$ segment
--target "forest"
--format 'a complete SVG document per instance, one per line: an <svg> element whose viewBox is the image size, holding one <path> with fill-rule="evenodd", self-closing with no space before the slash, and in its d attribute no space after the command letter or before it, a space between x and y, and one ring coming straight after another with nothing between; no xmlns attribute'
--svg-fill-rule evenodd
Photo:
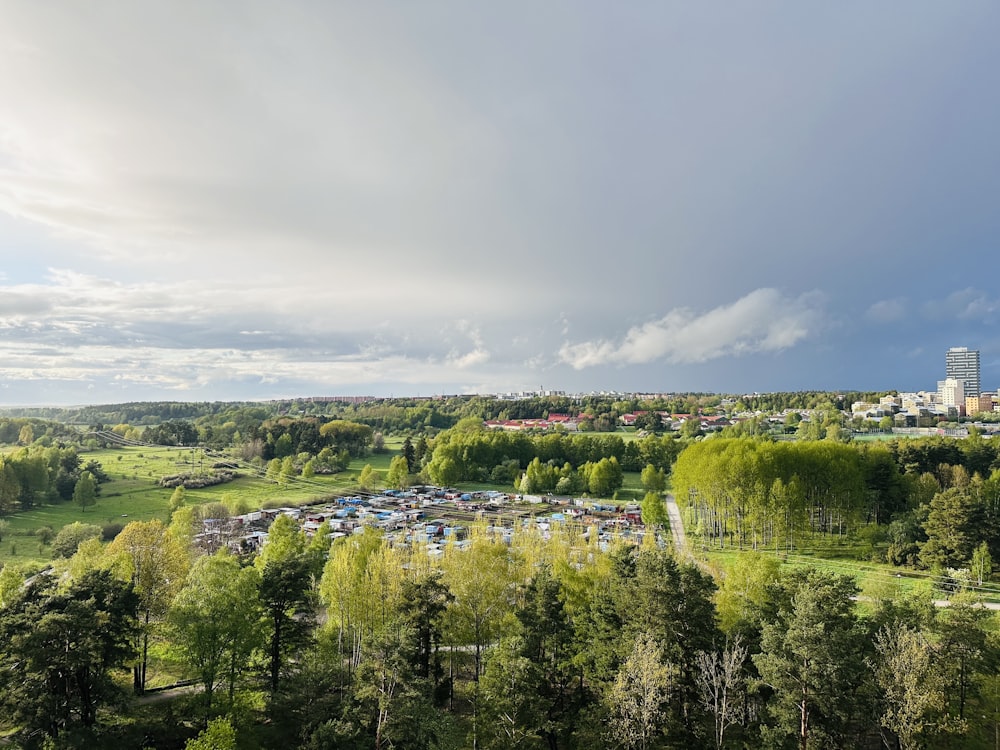
<svg viewBox="0 0 1000 750"><path fill-rule="evenodd" d="M520 533L509 545L476 528L469 547L434 560L421 547L394 547L373 530L324 547L284 515L274 524L269 542L256 557L192 555L190 518L181 505L170 522L131 522L105 547L97 539L85 540L65 564L25 582L7 568L0 572L0 704L10 741L27 748L128 746L140 735L144 747L481 748L880 747L968 747L1000 722L993 613L958 598L944 611L932 606L930 589L886 593L859 610L851 578L812 569L781 569L774 558L747 551L723 579L660 545L615 544L605 551L572 526L548 537ZM136 714L152 659L192 678L195 685L162 714Z"/></svg>

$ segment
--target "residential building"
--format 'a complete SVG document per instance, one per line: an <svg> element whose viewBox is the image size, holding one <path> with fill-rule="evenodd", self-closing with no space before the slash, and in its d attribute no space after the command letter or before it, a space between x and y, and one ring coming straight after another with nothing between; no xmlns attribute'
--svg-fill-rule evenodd
<svg viewBox="0 0 1000 750"><path fill-rule="evenodd" d="M951 347L946 354L946 378L960 380L963 384L965 396L979 396L981 392L980 367L980 350L970 350L965 347Z"/></svg>
<svg viewBox="0 0 1000 750"><path fill-rule="evenodd" d="M966 396L965 402L966 404L966 414L970 416L986 412L993 412L993 394L989 393L982 393L977 396Z"/></svg>
<svg viewBox="0 0 1000 750"><path fill-rule="evenodd" d="M965 398L964 381L953 377L949 377L942 381L938 381L938 391L941 405L945 407L962 407L964 410L965 402Z"/></svg>

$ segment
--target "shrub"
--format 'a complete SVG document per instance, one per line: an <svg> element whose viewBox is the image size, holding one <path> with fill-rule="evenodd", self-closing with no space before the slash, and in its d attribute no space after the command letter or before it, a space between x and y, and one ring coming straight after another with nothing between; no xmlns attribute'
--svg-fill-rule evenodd
<svg viewBox="0 0 1000 750"><path fill-rule="evenodd" d="M235 480L240 474L227 470L218 470L207 473L197 474L184 473L162 477L159 481L160 486L170 488L182 486L188 489L198 489L225 483Z"/></svg>
<svg viewBox="0 0 1000 750"><path fill-rule="evenodd" d="M40 540L43 545L47 545L51 543L55 535L55 533L50 526L43 526L35 530L35 534Z"/></svg>
<svg viewBox="0 0 1000 750"><path fill-rule="evenodd" d="M102 529L98 525L75 522L63 527L56 535L52 545L53 554L57 557L69 558L74 554L81 543L87 539L102 536Z"/></svg>

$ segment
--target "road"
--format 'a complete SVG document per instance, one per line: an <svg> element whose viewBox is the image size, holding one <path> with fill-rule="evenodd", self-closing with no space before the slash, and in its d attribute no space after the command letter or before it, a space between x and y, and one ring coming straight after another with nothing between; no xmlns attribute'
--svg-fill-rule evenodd
<svg viewBox="0 0 1000 750"><path fill-rule="evenodd" d="M679 557L690 558L691 554L688 545L681 515L679 508L672 494L667 494L666 499L666 508L669 520L671 533L673 540L675 555Z"/></svg>

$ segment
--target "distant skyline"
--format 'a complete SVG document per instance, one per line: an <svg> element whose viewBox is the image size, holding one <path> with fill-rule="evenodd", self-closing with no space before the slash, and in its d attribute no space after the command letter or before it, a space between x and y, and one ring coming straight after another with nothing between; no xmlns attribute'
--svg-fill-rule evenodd
<svg viewBox="0 0 1000 750"><path fill-rule="evenodd" d="M441 0L418 4L285 2L124 4L0 1L0 404L68 405L153 400L252 400L331 395L403 396L527 390L732 393L813 390L935 390L950 346L980 350L983 391L1000 388L1000 290L992 280L1000 251L1000 52L1000 5L993 2L825 3L635 4L576 2L477 4Z"/></svg>

